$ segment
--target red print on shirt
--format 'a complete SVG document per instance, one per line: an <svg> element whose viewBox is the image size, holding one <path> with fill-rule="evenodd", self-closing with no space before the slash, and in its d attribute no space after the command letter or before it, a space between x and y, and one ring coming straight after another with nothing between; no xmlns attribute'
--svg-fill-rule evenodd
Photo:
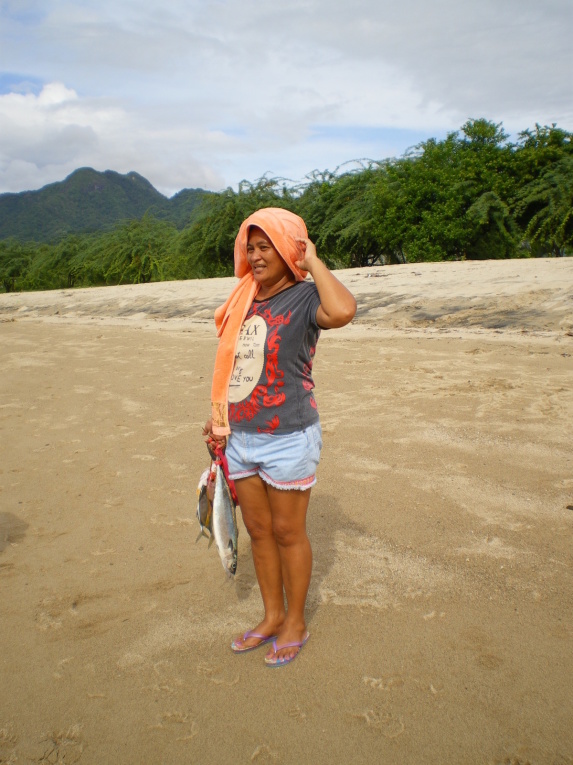
<svg viewBox="0 0 573 765"><path fill-rule="evenodd" d="M255 315L262 316L268 328L273 328L267 336L267 348L265 366L266 384L258 384L252 392L249 398L237 404L229 403L229 418L231 422L249 421L264 407L277 407L282 405L286 398L281 389L284 387L284 371L278 368L278 355L281 339L279 328L290 323L291 312L273 316L269 307L263 310L259 304L254 303L252 309L249 313L249 318ZM258 432L273 432L280 424L280 418L276 414L266 423L269 427L264 429L258 428Z"/></svg>
<svg viewBox="0 0 573 765"><path fill-rule="evenodd" d="M310 359L309 363L303 366L303 379L302 384L305 390L312 391L315 386L312 376L313 359L316 351L316 345L310 348ZM313 395L311 395L309 399L310 405L315 409L317 409L317 405Z"/></svg>

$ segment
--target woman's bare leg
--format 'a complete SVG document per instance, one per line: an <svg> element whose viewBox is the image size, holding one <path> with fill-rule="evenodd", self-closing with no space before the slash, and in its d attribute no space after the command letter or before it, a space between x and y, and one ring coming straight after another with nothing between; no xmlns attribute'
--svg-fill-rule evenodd
<svg viewBox="0 0 573 765"><path fill-rule="evenodd" d="M255 570L263 601L265 614L263 619L252 631L265 636L272 636L278 634L285 620L282 568L278 545L274 535L272 517L267 490L268 486L257 475L235 481L235 485L244 522L250 537ZM255 646L261 640L249 638L243 642L245 646Z"/></svg>
<svg viewBox="0 0 573 765"><path fill-rule="evenodd" d="M310 495L310 489L304 491L292 490L279 490L267 485L266 487L272 522L272 531L278 550L282 574L282 580L287 599L288 608L285 620L278 634L277 645L303 641L306 632L305 607L312 571L312 550L306 531L306 518ZM267 655L277 658L291 658L300 650L296 647L278 650L275 655L271 649Z"/></svg>
<svg viewBox="0 0 573 765"><path fill-rule="evenodd" d="M305 607L312 569L312 552L306 531L306 517L311 491L278 490L262 481L259 476L252 476L235 482L243 519L251 540L255 570L263 601L265 612L264 618L252 631L267 636L278 634L277 645L303 641L306 632ZM298 652L298 648L288 648L277 651L276 658L292 657ZM255 638L249 638L243 642L245 646L256 645L259 641ZM288 610L285 616L284 593L287 599Z"/></svg>

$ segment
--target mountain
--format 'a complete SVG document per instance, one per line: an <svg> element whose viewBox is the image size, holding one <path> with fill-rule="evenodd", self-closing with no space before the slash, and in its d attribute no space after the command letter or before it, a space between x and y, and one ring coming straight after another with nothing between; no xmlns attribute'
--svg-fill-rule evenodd
<svg viewBox="0 0 573 765"><path fill-rule="evenodd" d="M156 213L156 217L171 221L176 225L178 229L182 229L197 218L200 204L204 197L214 192L208 192L202 189L183 189L169 199L167 199L167 207L163 214Z"/></svg>
<svg viewBox="0 0 573 765"><path fill-rule="evenodd" d="M144 178L134 171L123 175L113 171L98 172L91 168L82 168L75 171L63 181L50 184L36 191L0 194L0 240L13 237L21 241L53 241L68 233L86 233L111 229L118 221L141 218L147 211L159 219L171 221L180 229L191 222L203 197L209 193L201 189L184 189L170 199L161 194Z"/></svg>

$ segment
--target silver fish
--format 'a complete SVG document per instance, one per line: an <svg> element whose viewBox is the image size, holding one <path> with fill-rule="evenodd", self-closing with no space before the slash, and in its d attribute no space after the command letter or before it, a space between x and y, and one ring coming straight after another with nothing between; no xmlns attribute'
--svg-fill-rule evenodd
<svg viewBox="0 0 573 765"><path fill-rule="evenodd" d="M215 480L212 521L212 531L223 566L228 576L234 576L237 568L237 554L238 532L235 504L233 500L221 465L214 463L213 467L215 471Z"/></svg>
<svg viewBox="0 0 573 765"><path fill-rule="evenodd" d="M201 475L197 489L198 501L196 514L200 527L200 531L196 541L197 541L203 536L209 538L209 545L213 542L213 530L212 526L213 514L213 507L212 502L209 496L209 480L211 469L209 466Z"/></svg>

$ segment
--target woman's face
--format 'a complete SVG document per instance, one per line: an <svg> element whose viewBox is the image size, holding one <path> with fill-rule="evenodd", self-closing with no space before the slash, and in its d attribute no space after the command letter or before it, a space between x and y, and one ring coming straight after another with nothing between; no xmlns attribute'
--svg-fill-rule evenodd
<svg viewBox="0 0 573 765"><path fill-rule="evenodd" d="M247 248L247 260L252 269L254 279L262 286L269 288L278 284L281 280L294 281L292 273L288 266L273 246L269 238L260 228L254 226L249 229Z"/></svg>

